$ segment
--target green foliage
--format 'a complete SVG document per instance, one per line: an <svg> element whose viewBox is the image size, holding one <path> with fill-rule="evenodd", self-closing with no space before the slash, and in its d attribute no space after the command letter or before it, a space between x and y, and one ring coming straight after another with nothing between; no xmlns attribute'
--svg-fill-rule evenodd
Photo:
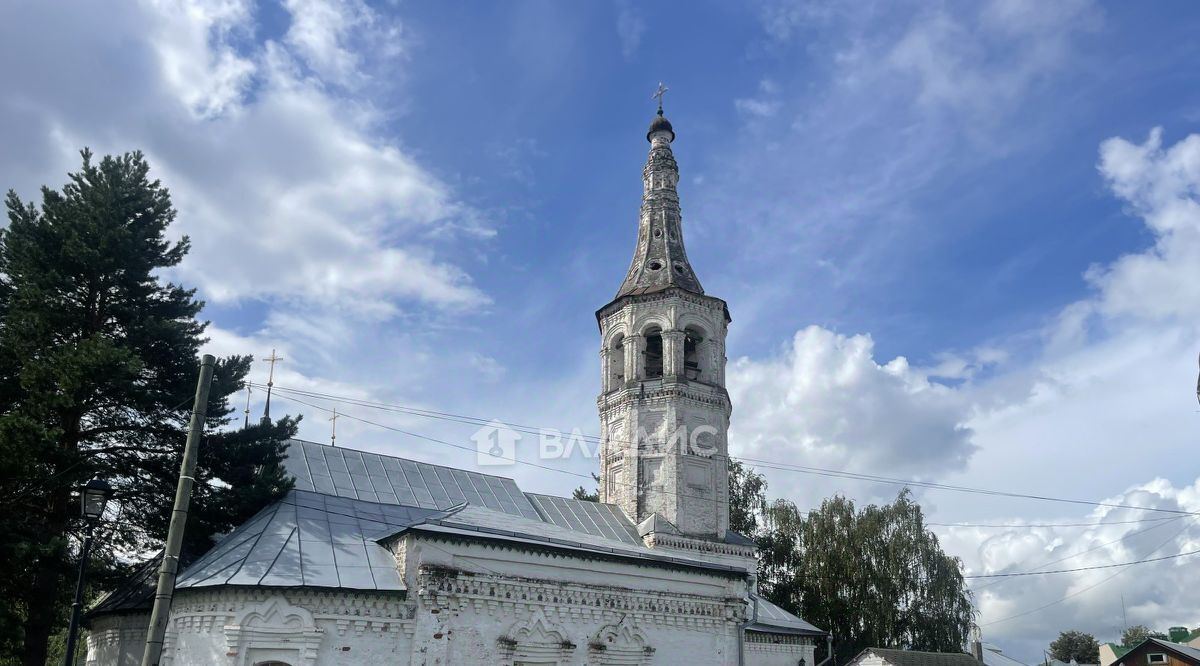
<svg viewBox="0 0 1200 666"><path fill-rule="evenodd" d="M1148 638L1156 638L1164 640L1169 640L1168 635L1155 631L1144 625L1135 625L1125 629L1122 634L1121 641L1122 646L1131 648L1136 646Z"/></svg>
<svg viewBox="0 0 1200 666"><path fill-rule="evenodd" d="M195 319L203 306L192 290L161 280L162 271L178 264L188 251L188 239L170 242L165 234L175 215L167 188L149 178L149 166L139 152L104 158L96 164L85 150L82 167L60 191L43 188L40 208L9 191L6 201L10 226L0 233L0 557L10 575L0 578L0 658L19 656L24 664L44 664L50 636L65 624L82 527L74 488L91 477L103 477L117 489L121 519L104 523L97 540L90 580L98 586L108 585L123 572L113 553L118 551L149 552L164 538L198 371L197 358L207 323ZM252 359L236 356L219 360L215 372L187 536L188 553L206 551L213 535L230 529L290 486L280 464L296 422L290 419L235 432L218 432L231 421L229 399L243 383Z"/></svg>
<svg viewBox="0 0 1200 666"><path fill-rule="evenodd" d="M1073 660L1080 664L1099 664L1099 644L1093 635L1078 631L1066 631L1060 633L1059 637L1052 642L1049 647L1049 656L1054 659L1068 663Z"/></svg>
<svg viewBox="0 0 1200 666"><path fill-rule="evenodd" d="M764 477L739 461L731 459L729 463L730 515L730 529L746 536L754 536L758 531L760 517L765 515L768 508L765 493L767 485Z"/></svg>
<svg viewBox="0 0 1200 666"><path fill-rule="evenodd" d="M970 595L961 572L961 562L943 552L936 536L925 528L922 510L905 489L892 504L856 509L853 502L839 495L823 502L820 509L806 514L784 499L768 504L765 495L766 483L762 476L735 462L731 464L731 527L756 538L761 554L758 593L835 636L835 663L844 663L868 646L956 652L963 650L974 618Z"/></svg>
<svg viewBox="0 0 1200 666"><path fill-rule="evenodd" d="M599 493L599 488L592 492L589 492L581 485L572 492L572 497L577 500L596 502L600 502ZM599 476L594 473L591 475L597 484L599 483Z"/></svg>

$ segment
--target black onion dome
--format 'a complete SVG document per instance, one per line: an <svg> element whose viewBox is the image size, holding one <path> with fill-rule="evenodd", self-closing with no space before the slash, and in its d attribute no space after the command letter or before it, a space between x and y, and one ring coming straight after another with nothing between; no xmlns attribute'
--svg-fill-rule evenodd
<svg viewBox="0 0 1200 666"><path fill-rule="evenodd" d="M654 133L660 131L666 131L670 133L670 140L673 141L675 136L671 123L662 115L661 109L650 125L647 134L648 141Z"/></svg>

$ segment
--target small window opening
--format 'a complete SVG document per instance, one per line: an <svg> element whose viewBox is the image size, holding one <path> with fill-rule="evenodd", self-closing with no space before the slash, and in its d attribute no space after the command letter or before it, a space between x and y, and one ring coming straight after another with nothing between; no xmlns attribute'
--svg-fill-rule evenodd
<svg viewBox="0 0 1200 666"><path fill-rule="evenodd" d="M649 264L649 269L653 271L659 271L662 267L662 263L658 261L651 261Z"/></svg>
<svg viewBox="0 0 1200 666"><path fill-rule="evenodd" d="M685 272L682 263L676 262L673 266L676 273L681 275Z"/></svg>
<svg viewBox="0 0 1200 666"><path fill-rule="evenodd" d="M662 235L662 230L658 228L654 228L653 234L654 238L660 238Z"/></svg>
<svg viewBox="0 0 1200 666"><path fill-rule="evenodd" d="M610 389L614 390L620 387L625 381L624 371L625 361L625 347L623 335L618 335L614 341L610 350L609 357Z"/></svg>
<svg viewBox="0 0 1200 666"><path fill-rule="evenodd" d="M1164 664L1168 662L1167 655L1164 653L1151 653L1147 655L1148 663L1153 664Z"/></svg>
<svg viewBox="0 0 1200 666"><path fill-rule="evenodd" d="M644 376L648 379L654 379L663 377L663 341L660 329L655 328L647 332L646 337L646 348L644 354Z"/></svg>
<svg viewBox="0 0 1200 666"><path fill-rule="evenodd" d="M703 340L702 336L698 330L689 328L685 330L684 349L684 369L685 375L688 380L700 380L701 374L699 348L700 344Z"/></svg>

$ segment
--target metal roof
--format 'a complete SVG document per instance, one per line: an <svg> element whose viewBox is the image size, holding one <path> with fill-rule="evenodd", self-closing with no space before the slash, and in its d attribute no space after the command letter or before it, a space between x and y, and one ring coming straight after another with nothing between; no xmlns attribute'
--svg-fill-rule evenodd
<svg viewBox="0 0 1200 666"><path fill-rule="evenodd" d="M93 607L88 610L88 615L103 613L139 612L149 610L156 590L157 578L162 560L162 552L159 553L137 566L129 577L122 582L120 586L104 595Z"/></svg>
<svg viewBox="0 0 1200 666"><path fill-rule="evenodd" d="M433 516L423 522L397 531L392 537L411 530L466 538L485 539L540 547L589 553L598 556L640 560L650 564L660 564L722 572L723 575L746 575L745 569L669 554L664 550L645 547L640 541L636 544L594 535L538 520L532 520L468 505L460 510L440 516Z"/></svg>
<svg viewBox="0 0 1200 666"><path fill-rule="evenodd" d="M284 466L295 478L295 489L372 502L443 510L466 502L475 505L536 520L541 517L512 479L484 474L378 454L295 440L291 440Z"/></svg>
<svg viewBox="0 0 1200 666"><path fill-rule="evenodd" d="M850 663L857 663L865 654L872 653L880 657L886 662L895 666L979 666L979 662L972 656L964 653L947 653L893 649L886 649L869 647L860 652Z"/></svg>
<svg viewBox="0 0 1200 666"><path fill-rule="evenodd" d="M820 629L778 606L761 597L754 597L753 601L757 607L756 621L745 628L749 631L756 631L762 633L782 633L815 636L824 636L828 633Z"/></svg>
<svg viewBox="0 0 1200 666"><path fill-rule="evenodd" d="M511 479L364 452L292 440L284 466L295 478L295 486L283 499L268 506L225 537L216 546L178 575L177 590L220 586L309 587L388 591L405 590L393 556L382 543L409 530L462 538L495 540L659 565L708 570L724 575L746 575L742 568L708 562L645 546L631 521L614 505L522 492ZM758 599L758 622L747 628L753 631L821 636L826 633L764 599ZM116 612L141 600L152 587L157 559L140 569L123 591L106 599L90 612ZM730 532L726 541L749 540Z"/></svg>
<svg viewBox="0 0 1200 666"><path fill-rule="evenodd" d="M1179 655L1186 657L1195 663L1200 663L1200 649L1184 644L1169 641L1152 637L1149 637L1129 651L1131 652L1140 648L1147 643L1154 646L1172 651Z"/></svg>
<svg viewBox="0 0 1200 666"><path fill-rule="evenodd" d="M636 545L643 545L635 526L616 505L597 502L572 499L532 493L525 493L543 521L568 529Z"/></svg>
<svg viewBox="0 0 1200 666"><path fill-rule="evenodd" d="M280 587L302 586L369 590L404 590L394 558L376 539L434 516L445 515L443 511L341 498L303 490L292 490L280 501L269 506L221 540L213 549L182 572L176 583L176 589L229 585Z"/></svg>
<svg viewBox="0 0 1200 666"><path fill-rule="evenodd" d="M985 666L1027 666L1022 662L1018 661L1007 655L1003 654L1002 650L997 646L987 643L983 643L983 657Z"/></svg>

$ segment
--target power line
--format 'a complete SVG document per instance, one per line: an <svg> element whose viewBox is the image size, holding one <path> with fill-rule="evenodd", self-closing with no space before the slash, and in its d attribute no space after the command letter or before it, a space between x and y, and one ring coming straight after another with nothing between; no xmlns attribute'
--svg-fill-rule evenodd
<svg viewBox="0 0 1200 666"><path fill-rule="evenodd" d="M1118 538L1098 545L1079 552L1068 555L1045 563L1035 568L1036 571L1060 562L1078 557L1115 544L1123 541L1131 537L1146 533L1165 526L1169 522L1180 520L1186 518L1181 516L1164 519L1168 522L1161 522L1148 528L1127 533ZM998 584L1005 582L1006 578L998 578L989 583L974 587L973 591L978 592Z"/></svg>
<svg viewBox="0 0 1200 666"><path fill-rule="evenodd" d="M1149 511L1179 515L1200 515L1200 513L1183 510L1074 499L971 487L828 469L746 457L715 455L711 457L750 463L754 467L834 478L840 478L907 487L916 487L1001 497L1083 505L1109 508ZM377 402L313 391L275 386L275 391L303 395L308 397L402 413L420 417L477 425L499 424L516 431L540 435L548 429L462 415ZM593 435L580 435L584 440L598 443L602 441L600 437ZM633 440L612 440L628 444L635 444ZM474 451L474 448L450 445ZM547 469L554 469L547 466L535 465ZM421 436L397 430L412 436Z"/></svg>
<svg viewBox="0 0 1200 666"><path fill-rule="evenodd" d="M1114 564L1093 566L1050 571L1013 572L1002 574L967 576L963 578L984 578L1004 576L1022 576L1044 574L1056 574L1101 569L1123 567L1138 564L1168 560L1200 553L1200 549L1192 551L1166 556ZM324 513L363 520L370 522L376 522L399 529L406 529L412 525L393 524L386 517L381 519L372 517L356 512L346 512L328 508L323 508ZM455 505L444 509L436 508L431 510L455 513L455 509L462 505ZM302 506L296 502L283 499L278 503L290 506ZM372 504L391 504L386 502L375 502L367 500L355 500ZM1173 540L1182 530L1171 537ZM497 511L486 507L481 507L488 510ZM831 580L826 578L817 577L822 580ZM1171 520L1180 520L1175 518Z"/></svg>
<svg viewBox="0 0 1200 666"><path fill-rule="evenodd" d="M1114 525L1137 524L1149 522L1161 522L1175 520L1179 517L1162 517L1160 518L1148 518L1131 520L1113 521L1080 522L1066 523L1035 523L1013 524L981 523L949 523L927 522L927 526L954 527L990 528L1005 529L1028 528L1071 527L1088 527L1108 525Z"/></svg>
<svg viewBox="0 0 1200 666"><path fill-rule="evenodd" d="M1017 572L964 576L964 579L999 578L1038 575L1046 575L1125 567L1133 565L1167 560L1194 555L1200 553L1200 549L1172 555L1132 561L1127 562L1057 570L1039 571Z"/></svg>
<svg viewBox="0 0 1200 666"><path fill-rule="evenodd" d="M346 413L339 413L339 417L349 418L356 421L434 443L451 447L474 453L479 453L477 448L458 444L372 421ZM594 483L595 479L589 474L584 474L560 468L495 454L486 453L491 457L517 464L526 465L549 471L585 479ZM661 493L670 495L707 501L714 501L713 497L676 492L664 489ZM282 399L291 401L328 412L330 409L301 400L289 395L281 395ZM629 484L614 481L615 484L635 488L637 484Z"/></svg>
<svg viewBox="0 0 1200 666"><path fill-rule="evenodd" d="M1083 594L1112 580L1131 569L1121 568L1113 574L1091 585L1064 596L1059 599L1035 608L986 623L980 626L990 626L1003 623L1036 613L1059 604ZM1183 533L1189 527L1186 523L1183 527L1146 554L1148 556L1158 551Z"/></svg>

